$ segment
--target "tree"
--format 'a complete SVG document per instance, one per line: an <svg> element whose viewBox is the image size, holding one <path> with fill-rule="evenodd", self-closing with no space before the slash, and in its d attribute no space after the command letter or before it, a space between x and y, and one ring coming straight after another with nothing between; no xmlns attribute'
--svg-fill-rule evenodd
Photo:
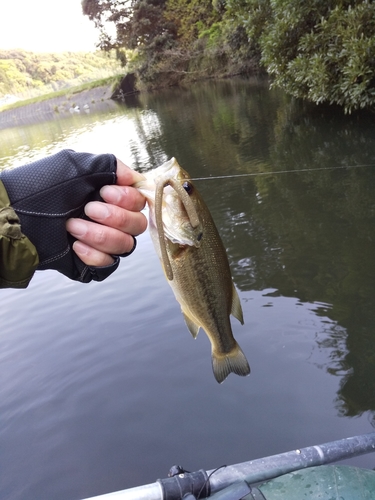
<svg viewBox="0 0 375 500"><path fill-rule="evenodd" d="M259 49L261 62L273 79L273 85L281 87L292 96L305 98L317 103L326 102L338 104L344 107L346 112L361 108L373 106L375 102L375 4L367 0L228 0L227 11L246 31L250 44Z"/></svg>
<svg viewBox="0 0 375 500"><path fill-rule="evenodd" d="M212 0L167 0L166 6L165 17L176 27L179 44L186 46L192 46L199 37L201 33L208 29L219 20L220 16L218 10L214 8Z"/></svg>
<svg viewBox="0 0 375 500"><path fill-rule="evenodd" d="M112 1L90 0L82 0L83 13L95 22L96 27L100 30L100 38L99 47L105 50L116 49L118 55L123 54L122 49L137 49L138 73L143 81L150 82L157 77L157 71L153 69L158 65L162 57L163 52L173 46L176 35L175 27L164 15L166 0L116 0Z"/></svg>
<svg viewBox="0 0 375 500"><path fill-rule="evenodd" d="M96 27L100 30L100 47L105 50L113 48L123 48L145 50L152 48L154 50L160 50L163 44L159 44L162 37L166 42L174 37L174 28L163 16L166 0L110 0L106 1L96 0L83 0L82 5L83 13L95 22Z"/></svg>

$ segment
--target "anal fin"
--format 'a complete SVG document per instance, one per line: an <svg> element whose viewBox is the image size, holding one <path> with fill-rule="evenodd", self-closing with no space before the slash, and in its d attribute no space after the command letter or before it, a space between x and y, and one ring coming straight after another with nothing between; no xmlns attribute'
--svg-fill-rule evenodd
<svg viewBox="0 0 375 500"><path fill-rule="evenodd" d="M194 339L197 337L200 327L199 325L198 325L192 320L183 312L183 316L186 324L190 332Z"/></svg>
<svg viewBox="0 0 375 500"><path fill-rule="evenodd" d="M234 285L234 284L231 285L233 286L232 301L231 313L243 326L244 322L242 308L238 294L238 293Z"/></svg>

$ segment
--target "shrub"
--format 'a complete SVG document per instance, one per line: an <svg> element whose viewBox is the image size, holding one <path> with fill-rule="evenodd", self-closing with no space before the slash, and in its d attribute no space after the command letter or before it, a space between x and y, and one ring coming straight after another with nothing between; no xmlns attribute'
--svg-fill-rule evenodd
<svg viewBox="0 0 375 500"><path fill-rule="evenodd" d="M373 106L375 102L375 5L364 1L339 2L321 1L310 2L295 0L290 1L274 0L272 4L272 21L265 25L259 41L262 54L262 62L273 79L273 84L281 87L294 96L308 99L318 103L325 101L343 106L346 112L361 108Z"/></svg>
<svg viewBox="0 0 375 500"><path fill-rule="evenodd" d="M308 99L316 103L327 102L342 105L347 113L360 108L375 106L375 4L365 0L226 0L226 18L228 26L232 26L229 39L235 49L240 27L245 30L249 52L258 59L272 78L272 85L281 87L288 93L294 96Z"/></svg>

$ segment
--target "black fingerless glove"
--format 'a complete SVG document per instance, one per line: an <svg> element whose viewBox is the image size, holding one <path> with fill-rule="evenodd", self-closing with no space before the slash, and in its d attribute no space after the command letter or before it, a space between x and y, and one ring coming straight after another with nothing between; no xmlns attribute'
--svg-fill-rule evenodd
<svg viewBox="0 0 375 500"><path fill-rule="evenodd" d="M71 279L87 283L92 280L101 281L110 275L119 266L119 257L114 257L115 261L112 265L103 267L89 267L81 261L72 249L72 245L75 240L66 230L65 224L68 218L75 217L87 218L84 214L84 207L89 201L101 200L99 193L101 186L116 183L116 157L110 154L95 155L87 153L79 153L69 150L64 150L54 155L13 170L5 170L0 173L0 178L6 189L12 206L20 220L22 233L35 245L39 256L38 270L52 269L57 270Z"/></svg>

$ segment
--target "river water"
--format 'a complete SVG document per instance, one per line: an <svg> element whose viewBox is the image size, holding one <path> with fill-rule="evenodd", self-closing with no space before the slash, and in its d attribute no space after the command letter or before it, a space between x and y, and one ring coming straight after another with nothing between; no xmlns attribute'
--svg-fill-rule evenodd
<svg viewBox="0 0 375 500"><path fill-rule="evenodd" d="M316 108L300 104L256 79L197 83L189 89L173 89L142 95L122 104L113 103L103 112L78 113L47 123L0 130L0 168L12 168L66 148L97 153L112 152L133 167L145 172L174 155L192 177L210 179L195 181L216 222L225 245L244 312L245 326L233 320L233 332L251 364L251 375L244 378L232 375L220 386L212 375L209 341L202 331L194 342L185 325L180 310L165 279L147 232L139 237L137 252L122 261L119 270L103 283L77 284L52 271L37 272L27 290L1 290L0 318L0 498L4 500L33 500L39 498L74 500L147 483L166 476L171 465L180 464L189 470L210 469L372 431L375 419L375 131L373 116L346 116L334 108ZM375 457L369 455L345 463L374 468Z"/></svg>

